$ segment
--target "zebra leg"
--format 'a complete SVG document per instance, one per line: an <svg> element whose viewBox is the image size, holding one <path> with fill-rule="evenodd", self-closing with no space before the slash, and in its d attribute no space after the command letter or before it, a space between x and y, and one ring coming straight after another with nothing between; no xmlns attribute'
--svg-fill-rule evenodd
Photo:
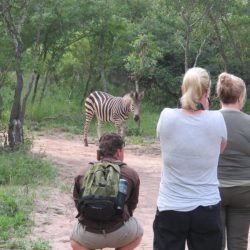
<svg viewBox="0 0 250 250"><path fill-rule="evenodd" d="M88 115L90 116L86 116L84 126L84 131L83 136L84 140L84 144L87 148L88 144L88 140L87 139L89 127L91 121L93 117L93 115Z"/></svg>
<svg viewBox="0 0 250 250"><path fill-rule="evenodd" d="M101 138L103 126L104 126L104 121L102 121L98 120L98 124L97 129L98 140Z"/></svg>
<svg viewBox="0 0 250 250"><path fill-rule="evenodd" d="M124 138L124 133L125 135L124 130L124 122L117 122L116 124L115 122L115 126L118 134Z"/></svg>
<svg viewBox="0 0 250 250"><path fill-rule="evenodd" d="M85 122L84 127L84 132L83 136L84 140L84 144L87 148L88 144L87 136L88 134L89 124L86 120Z"/></svg>

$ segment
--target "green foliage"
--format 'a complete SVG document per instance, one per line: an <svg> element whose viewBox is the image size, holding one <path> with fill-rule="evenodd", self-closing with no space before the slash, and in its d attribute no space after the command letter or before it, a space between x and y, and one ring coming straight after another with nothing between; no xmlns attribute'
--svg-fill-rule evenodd
<svg viewBox="0 0 250 250"><path fill-rule="evenodd" d="M74 96L70 95L69 89L66 88L58 92L51 90L52 94L45 97L41 103L36 103L33 105L28 106L26 120L27 118L27 127L32 130L50 129L56 127L58 127L70 132L76 133L80 133L82 129L82 109L81 104L79 99L74 99Z"/></svg>
<svg viewBox="0 0 250 250"><path fill-rule="evenodd" d="M29 214L32 209L32 200L33 200L32 196L21 188L16 186L15 187L7 186L0 186L0 239L7 240L14 237L22 237L29 233L30 233L30 228L32 223L29 218Z"/></svg>
<svg viewBox="0 0 250 250"><path fill-rule="evenodd" d="M13 152L0 152L0 184L19 185L32 185L42 183L47 179L52 179L55 175L55 171L52 167L50 162L36 156L29 154L21 149L17 151Z"/></svg>
<svg viewBox="0 0 250 250"><path fill-rule="evenodd" d="M32 243L28 243L30 247L26 244L22 245L17 239L22 238L31 232L33 224L29 214L33 211L34 193L32 188L49 183L55 176L55 170L50 162L44 159L40 156L36 156L29 153L30 147L25 145L23 147L19 147L17 151L9 151L5 150L0 151L0 239L2 239L10 249L50 249L46 243L37 241ZM16 240L12 241L10 240L15 238Z"/></svg>
<svg viewBox="0 0 250 250"><path fill-rule="evenodd" d="M149 75L149 76L153 74L156 66L157 64L157 59L158 59L162 56L159 48L154 40L154 38L151 33L146 35L144 34L139 34L138 36L132 44L133 51L129 54L125 61L126 62L125 67L130 73L132 75L140 77L143 76Z"/></svg>

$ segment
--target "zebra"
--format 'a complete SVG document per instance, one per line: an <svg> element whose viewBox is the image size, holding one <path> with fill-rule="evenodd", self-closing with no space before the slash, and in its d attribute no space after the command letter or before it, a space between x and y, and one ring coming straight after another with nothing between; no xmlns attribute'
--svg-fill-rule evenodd
<svg viewBox="0 0 250 250"><path fill-rule="evenodd" d="M132 91L126 94L122 97L115 97L107 93L99 91L94 91L86 98L85 103L85 116L84 133L83 137L85 146L89 146L88 145L87 137L90 123L95 114L98 122L97 133L99 139L101 136L101 130L103 127L105 122L113 122L119 135L124 136L124 128L125 122L128 118L130 112L132 112L134 120L139 123L140 119L140 103L144 96L144 92L140 92L140 93Z"/></svg>

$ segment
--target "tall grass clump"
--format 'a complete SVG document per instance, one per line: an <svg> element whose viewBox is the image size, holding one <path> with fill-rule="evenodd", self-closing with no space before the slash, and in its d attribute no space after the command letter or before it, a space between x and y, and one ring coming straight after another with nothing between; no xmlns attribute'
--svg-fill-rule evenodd
<svg viewBox="0 0 250 250"><path fill-rule="evenodd" d="M55 175L55 171L52 167L50 162L40 157L34 155L25 151L26 150L19 149L18 151L12 152L0 152L0 184L5 185L34 185L52 179Z"/></svg>
<svg viewBox="0 0 250 250"><path fill-rule="evenodd" d="M15 151L0 151L0 249L3 245L6 247L5 243L1 242L10 242L10 239L15 238L22 238L30 232L33 224L30 215L34 207L35 189L40 186L43 186L51 181L55 176L55 170L51 164L46 160L39 156L32 155L25 147L21 147Z"/></svg>
<svg viewBox="0 0 250 250"><path fill-rule="evenodd" d="M20 186L10 187L12 186L0 186L0 239L7 241L12 238L16 238L23 237L31 231L32 222L29 217L29 215L32 210L32 196Z"/></svg>
<svg viewBox="0 0 250 250"><path fill-rule="evenodd" d="M67 132L77 133L75 134L81 133L82 129L82 124L83 118L81 105L80 100L76 99L69 99L63 91L59 91L61 92L56 94L52 96L51 95L45 96L41 102L36 102L32 105L28 105L26 113L26 122L28 129L35 130L49 130L55 128L59 128L63 129Z"/></svg>

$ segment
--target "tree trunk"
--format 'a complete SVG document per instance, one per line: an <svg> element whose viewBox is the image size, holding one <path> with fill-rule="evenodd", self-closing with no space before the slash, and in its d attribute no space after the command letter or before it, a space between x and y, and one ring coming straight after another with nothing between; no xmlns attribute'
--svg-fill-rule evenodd
<svg viewBox="0 0 250 250"><path fill-rule="evenodd" d="M35 81L33 94L31 103L34 104L36 97L37 93L38 83L40 78L40 74L37 74L36 76L36 80Z"/></svg>
<svg viewBox="0 0 250 250"><path fill-rule="evenodd" d="M13 149L15 145L23 142L23 125L21 121L23 121L24 114L21 110L21 97L23 86L23 76L21 68L21 62L22 58L23 46L22 40L20 34L22 25L26 17L25 15L21 16L20 22L16 26L14 20L11 14L11 6L6 3L1 3L1 17L3 21L6 25L7 30L9 33L15 48L15 61L16 63L15 67L17 83L15 91L14 99L9 120L8 133L9 146Z"/></svg>
<svg viewBox="0 0 250 250"><path fill-rule="evenodd" d="M21 96L23 85L23 80L22 73L20 69L21 68L17 66L16 72L17 80L17 85L15 91L14 101L13 103L9 121L8 132L8 138L9 144L12 149L15 145L23 142L23 129L21 121L23 118L24 114L21 115Z"/></svg>

